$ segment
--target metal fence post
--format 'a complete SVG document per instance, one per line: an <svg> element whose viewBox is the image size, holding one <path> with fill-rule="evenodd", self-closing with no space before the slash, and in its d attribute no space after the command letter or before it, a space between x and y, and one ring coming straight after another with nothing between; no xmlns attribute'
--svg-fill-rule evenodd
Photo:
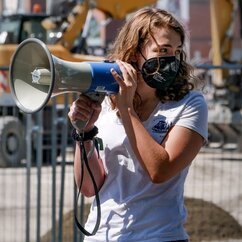
<svg viewBox="0 0 242 242"><path fill-rule="evenodd" d="M37 225L36 238L36 242L40 242L40 237L41 217L41 187L42 189L41 182L42 167L43 151L43 114L42 110L37 113L37 137L36 162L37 162L36 166L37 164Z"/></svg>
<svg viewBox="0 0 242 242"><path fill-rule="evenodd" d="M57 151L56 147L57 139L57 120L56 101L56 97L52 98L52 110L51 114L52 118L52 123L51 128L52 126L51 138L52 150L51 154L52 172L52 242L56 242L56 163Z"/></svg>
<svg viewBox="0 0 242 242"><path fill-rule="evenodd" d="M27 163L26 176L26 242L30 242L30 201L31 183L31 179L30 181L31 175L31 167L32 153L31 155L32 149L32 137L31 139L32 131L32 115L28 114L26 116L27 118L26 123L28 128L26 131L26 145L27 143L26 152L26 159Z"/></svg>
<svg viewBox="0 0 242 242"><path fill-rule="evenodd" d="M59 123L61 126L61 171L61 182L60 197L59 216L59 228L58 241L61 242L62 242L63 230L63 216L64 198L64 190L65 178L65 174L66 168L65 170L66 162L66 157L67 137L67 130L68 132L67 125L67 111L68 113L67 104L68 104L67 95L64 95L64 106L62 115L64 115L58 119Z"/></svg>

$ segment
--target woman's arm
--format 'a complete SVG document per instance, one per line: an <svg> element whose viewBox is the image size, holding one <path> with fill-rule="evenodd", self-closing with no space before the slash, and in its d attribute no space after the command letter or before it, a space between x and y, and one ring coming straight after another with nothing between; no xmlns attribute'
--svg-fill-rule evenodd
<svg viewBox="0 0 242 242"><path fill-rule="evenodd" d="M90 197L95 195L95 191L92 179L86 166L84 161L81 161L80 145L77 141L76 145L74 163L74 174L76 183L81 193L87 197ZM99 191L102 186L104 182L105 178L105 172L102 161L98 156L97 149L96 151L95 147L92 154L88 160L88 164L93 176L98 189ZM84 146L87 154L93 149L94 142L91 140L84 142ZM81 186L81 182L82 176L81 178L82 170L82 162L84 163L83 166L84 170L83 171L83 181Z"/></svg>
<svg viewBox="0 0 242 242"><path fill-rule="evenodd" d="M197 154L204 143L204 138L196 132L187 128L179 126L174 126L169 132L162 144L157 143L150 135L144 127L142 123L139 119L136 114L129 110L126 112L122 112L121 116L123 121L124 126L131 145L136 156L145 170L146 170L152 182L157 183L164 182L171 178L177 174L183 169L190 164Z"/></svg>
<svg viewBox="0 0 242 242"><path fill-rule="evenodd" d="M70 108L68 115L71 122L74 122L78 120L86 121L86 125L83 131L88 132L93 129L95 123L98 118L101 111L101 104L93 101L88 98L88 97L81 95L77 100L73 102ZM76 144L74 162L74 174L76 183L82 194L88 197L95 195L95 192L92 179L91 178L84 161L81 160L81 155L80 144L78 141ZM87 154L94 149L91 155L88 160L88 164L92 173L94 177L95 182L99 191L105 179L105 172L102 161L99 157L92 140L86 140L88 141L83 141L86 153ZM82 171L82 161L83 163L83 172ZM82 184L80 183L83 178ZM82 172L84 177L82 178Z"/></svg>
<svg viewBox="0 0 242 242"><path fill-rule="evenodd" d="M117 104L127 136L134 152L141 165L147 172L152 182L157 183L164 182L174 176L191 163L191 162L197 154L204 143L204 138L196 132L187 128L179 126L174 126L169 132L162 144L157 143L151 136L144 127L133 106L133 99L135 91L137 88L137 77L132 66L126 63L118 61L123 77L119 76L114 70L112 72L120 87L118 96L117 97Z"/></svg>

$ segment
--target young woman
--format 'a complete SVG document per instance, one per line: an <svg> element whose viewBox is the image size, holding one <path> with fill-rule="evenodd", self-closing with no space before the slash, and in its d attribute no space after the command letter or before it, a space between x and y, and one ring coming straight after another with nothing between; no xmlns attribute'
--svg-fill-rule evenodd
<svg viewBox="0 0 242 242"><path fill-rule="evenodd" d="M184 183L191 163L207 139L207 106L203 96L199 91L193 90L196 79L192 74L192 68L186 61L184 50L185 40L185 32L183 26L168 12L154 8L144 8L135 13L122 28L117 37L108 58L116 61L123 75L118 74L115 70L110 70L119 85L119 93L104 101L101 105L92 101L83 95L71 105L69 116L71 121L83 120L88 122L84 130L85 139L84 144L87 153L93 146L92 137L99 131L98 136L103 140L103 151L98 154L97 150L91 153L88 163L95 179L99 193L101 208L101 221L98 231L94 236L86 237L84 241L113 241L138 242L188 241L188 236L183 226L186 219L187 212L184 206ZM79 142L77 144L74 169L76 182L79 187L82 180L81 192L86 196L93 196L95 193L92 182L85 167L81 167ZM90 231L95 224L97 211L96 201L94 200L85 228ZM82 178L81 168L85 172Z"/></svg>

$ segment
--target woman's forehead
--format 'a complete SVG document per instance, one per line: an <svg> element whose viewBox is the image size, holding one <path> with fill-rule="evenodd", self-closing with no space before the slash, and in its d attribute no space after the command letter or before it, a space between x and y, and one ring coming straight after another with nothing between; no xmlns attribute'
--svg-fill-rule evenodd
<svg viewBox="0 0 242 242"><path fill-rule="evenodd" d="M180 34L175 31L171 29L162 27L163 28L156 28L152 35L153 35L153 39L151 36L148 42L148 45L153 46L155 46L154 47L158 45L159 46L169 45L173 47L181 47L182 45L181 38Z"/></svg>

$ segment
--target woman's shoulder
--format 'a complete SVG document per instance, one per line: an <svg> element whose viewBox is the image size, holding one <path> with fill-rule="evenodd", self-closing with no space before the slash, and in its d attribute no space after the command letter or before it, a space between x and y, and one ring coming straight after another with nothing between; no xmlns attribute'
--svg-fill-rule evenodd
<svg viewBox="0 0 242 242"><path fill-rule="evenodd" d="M191 91L186 95L185 95L183 99L186 100L191 100L189 99L193 100L194 98L196 99L200 99L204 101L205 101L205 97L202 91L197 90L193 90Z"/></svg>
<svg viewBox="0 0 242 242"><path fill-rule="evenodd" d="M184 96L183 98L178 101L169 101L165 103L160 103L159 108L167 109L176 108L182 108L182 109L186 106L202 106L206 107L206 101L204 96L202 92L197 90L195 91L191 91Z"/></svg>
<svg viewBox="0 0 242 242"><path fill-rule="evenodd" d="M185 94L184 98L179 101L178 100L179 105L183 105L196 106L200 106L200 107L202 106L206 108L207 106L206 100L204 94L203 95L202 91L192 90L194 91L190 91L186 96Z"/></svg>

